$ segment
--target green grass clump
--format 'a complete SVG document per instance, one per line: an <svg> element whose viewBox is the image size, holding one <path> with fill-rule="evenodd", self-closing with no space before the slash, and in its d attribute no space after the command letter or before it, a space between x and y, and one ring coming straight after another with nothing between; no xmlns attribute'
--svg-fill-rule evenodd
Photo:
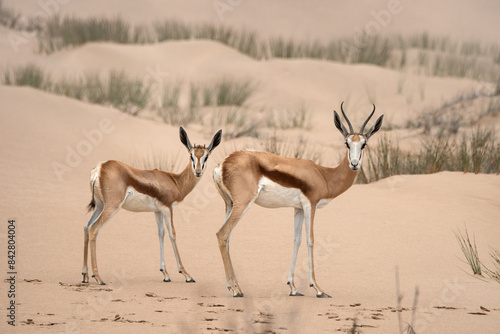
<svg viewBox="0 0 500 334"><path fill-rule="evenodd" d="M201 118L199 110L190 104L190 108L181 108L179 102L181 91L181 87L179 83L173 83L163 86L163 95L161 99L161 106L157 109L158 114L163 120L166 123L174 125L186 125L193 122L200 122Z"/></svg>
<svg viewBox="0 0 500 334"><path fill-rule="evenodd" d="M471 268L474 275L482 275L481 264L475 241L475 239L471 242L467 229L465 227L465 235L460 232L455 232L456 237L462 251L465 257L467 262Z"/></svg>
<svg viewBox="0 0 500 334"><path fill-rule="evenodd" d="M157 111L159 116L167 123L177 125L182 124L186 125L192 122L201 122L200 107L205 106L229 106L242 107L254 92L256 85L250 80L240 80L224 78L211 83L201 85L190 82L189 101L189 108L181 108L179 101L181 93L181 84L176 82L166 85L162 85L162 91L156 95L151 86L139 79L130 77L123 71L111 70L106 77L95 73L87 73L77 78L63 77L56 80L51 80L50 76L40 67L34 64L29 64L4 70L2 80L4 85L29 86L38 89L92 103L112 106L123 111L134 115L150 106ZM251 132L252 126L246 130L238 129L236 136L241 136ZM159 94L160 103L156 102L158 98Z"/></svg>
<svg viewBox="0 0 500 334"><path fill-rule="evenodd" d="M466 227L465 230L465 234L459 231L455 233L456 238L465 257L466 261L469 265L474 275L483 276L483 273L498 283L500 283L500 253L497 249L491 248L490 252L490 256L493 263L493 269L490 269L484 265L484 263L480 259L475 240L475 238L471 241Z"/></svg>
<svg viewBox="0 0 500 334"><path fill-rule="evenodd" d="M219 42L235 49L244 54L246 54L254 58L259 59L263 57L261 50L259 37L258 39L256 32L245 29L237 29L227 26L210 23L205 23L196 26L193 38L198 39L204 39L213 40Z"/></svg>
<svg viewBox="0 0 500 334"><path fill-rule="evenodd" d="M129 43L131 40L131 25L120 17L112 18L108 18L102 17L98 18L92 17L88 18L66 17L62 18L56 15L47 19L45 28L42 35L40 33L39 41L40 51L45 52L53 52L65 47L72 46L76 46L91 42L104 41L108 41L118 43Z"/></svg>
<svg viewBox="0 0 500 334"><path fill-rule="evenodd" d="M311 115L305 105L301 104L302 105L298 106L281 110L277 109L271 110L266 112L265 121L266 126L270 128L279 129L292 129L296 128L305 129L309 128L311 124Z"/></svg>
<svg viewBox="0 0 500 334"><path fill-rule="evenodd" d="M201 104L204 106L241 106L252 96L255 91L256 87L252 80L248 79L238 80L225 77L213 83L200 85L200 84L191 83L190 90L190 105L195 108Z"/></svg>
<svg viewBox="0 0 500 334"><path fill-rule="evenodd" d="M25 65L16 67L11 70L4 70L3 81L5 85L25 86L29 86L37 89L41 89L45 90L50 89L52 83L49 75L45 73L43 69L37 65L33 64L29 64Z"/></svg>
<svg viewBox="0 0 500 334"><path fill-rule="evenodd" d="M224 137L227 138L252 137L258 137L258 131L261 126L261 122L246 110L232 107L233 108L219 108L212 113L211 118L211 125L212 129L217 129L222 127L224 130Z"/></svg>
<svg viewBox="0 0 500 334"><path fill-rule="evenodd" d="M49 75L44 72L39 66L32 64L28 64L5 71L3 77L3 84L7 85L24 86L29 86L59 95L62 95L96 104L111 105L116 108L125 112L133 114L137 113L148 105L150 97L150 87L143 85L141 80L129 77L122 71L110 71L107 78L102 78L97 74L88 73L81 78L76 78L72 79L65 77L55 80L51 80Z"/></svg>
<svg viewBox="0 0 500 334"><path fill-rule="evenodd" d="M479 127L467 134L456 136L451 136L442 132L437 135L428 135L422 140L420 150L414 153L403 152L388 136L382 136L379 140L377 148L373 149L368 146L365 150L364 159L358 181L360 183L368 183L392 176L397 175L426 174L435 173L446 170L479 173L500 174L500 144L495 138L494 131Z"/></svg>
<svg viewBox="0 0 500 334"><path fill-rule="evenodd" d="M156 34L156 40L160 42L168 40L183 40L190 39L193 35L193 27L187 23L177 20L172 19L168 20L158 21L153 24L154 31Z"/></svg>
<svg viewBox="0 0 500 334"><path fill-rule="evenodd" d="M500 251L499 251L495 249L491 248L490 255L491 258L494 266L492 270L488 269L489 268L484 267L486 275L493 279L497 282L500 283Z"/></svg>
<svg viewBox="0 0 500 334"><path fill-rule="evenodd" d="M263 146L265 151L273 153L281 156L293 158L304 159L308 159L318 164L322 164L323 151L323 147L314 145L310 145L307 140L301 137L297 140L290 138L279 138L275 133L265 141Z"/></svg>
<svg viewBox="0 0 500 334"><path fill-rule="evenodd" d="M146 107L149 101L150 91L148 86L144 86L142 81L138 79L128 77L124 71L111 71L109 74L107 89L107 101L116 108L124 111L128 113L135 114Z"/></svg>
<svg viewBox="0 0 500 334"><path fill-rule="evenodd" d="M12 9L5 7L2 0L0 0L0 25L4 26L10 29L14 29L18 28L20 22L21 14L16 12Z"/></svg>
<svg viewBox="0 0 500 334"><path fill-rule="evenodd" d="M231 105L238 106L242 106L252 94L255 90L255 86L253 85L252 81L248 80L239 81L226 78L222 78L219 82L216 83L216 105L220 106Z"/></svg>
<svg viewBox="0 0 500 334"><path fill-rule="evenodd" d="M366 34L357 38L333 40L328 43L324 43L317 41L311 42L300 42L290 39L287 40L281 37L271 38L268 43L269 47L269 56L277 58L304 58L321 59L349 63L365 63L385 66L389 60L394 49L393 44L389 38L377 36L370 36Z"/></svg>

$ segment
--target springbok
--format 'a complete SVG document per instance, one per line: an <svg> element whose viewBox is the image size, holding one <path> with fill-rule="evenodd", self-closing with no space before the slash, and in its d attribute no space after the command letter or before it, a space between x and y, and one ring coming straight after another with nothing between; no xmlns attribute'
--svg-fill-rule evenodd
<svg viewBox="0 0 500 334"><path fill-rule="evenodd" d="M193 189L201 178L206 167L207 160L213 149L220 144L222 129L216 133L208 147L192 145L184 128L180 126L180 140L188 150L191 160L183 171L178 174L156 170L142 170L131 167L121 162L112 160L102 162L92 170L90 177L90 185L92 193L92 198L89 206L89 211L94 211L84 229L84 236L83 283L88 283L87 265L88 247L90 242L91 260L93 276L101 286L105 284L98 273L96 254L96 238L101 227L107 222L122 208L130 211L141 212L155 212L160 246L160 270L164 276L163 281L167 282L171 281L164 264L164 239L165 229L163 225L164 217L176 259L179 272L185 276L186 282L196 282L184 268L177 247L175 230L173 224L173 206L184 199Z"/></svg>
<svg viewBox="0 0 500 334"><path fill-rule="evenodd" d="M369 138L381 128L384 114L379 117L372 128L364 134L364 128L374 113L375 107L358 132L354 132L352 125L343 111L343 101L340 108L349 128L348 132L336 111L334 111L334 124L344 137L347 151L342 161L337 167L331 168L320 166L309 160L282 157L268 152L250 151L236 151L227 156L223 162L214 169L214 181L219 192L226 204L226 218L224 224L217 233L218 242L225 270L228 289L233 291L233 297L242 297L243 295L235 275L229 253L229 238L233 229L253 203L267 208L294 207L294 245L292 261L287 283L290 287L290 296L303 296L297 290L294 284L294 272L297 255L302 236L302 226L305 219L308 252L309 270L309 283L316 291L316 296L321 298L330 297L316 283L314 271L313 251L314 243L313 225L316 209L323 207L330 201L344 192L352 186L360 170L363 150Z"/></svg>

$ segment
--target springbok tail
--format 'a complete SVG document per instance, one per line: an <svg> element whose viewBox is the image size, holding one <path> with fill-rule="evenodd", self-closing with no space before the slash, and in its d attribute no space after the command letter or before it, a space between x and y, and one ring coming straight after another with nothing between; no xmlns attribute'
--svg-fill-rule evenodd
<svg viewBox="0 0 500 334"><path fill-rule="evenodd" d="M95 200L94 193L95 179L92 183L92 197L90 203L88 205L88 211L86 212L90 212L94 210L96 205Z"/></svg>
<svg viewBox="0 0 500 334"><path fill-rule="evenodd" d="M91 183L90 185L92 193L92 197L90 202L87 207L89 212L94 210L96 206L95 197L95 185L98 179L99 173L99 167L98 167L91 171Z"/></svg>

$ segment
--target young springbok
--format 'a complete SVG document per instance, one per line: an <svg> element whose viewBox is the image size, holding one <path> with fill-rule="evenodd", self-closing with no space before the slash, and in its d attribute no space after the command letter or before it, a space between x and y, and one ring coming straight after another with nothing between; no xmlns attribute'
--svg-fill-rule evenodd
<svg viewBox="0 0 500 334"><path fill-rule="evenodd" d="M378 118L373 127L364 133L365 127L375 111L375 104L372 112L363 124L359 132L354 132L352 125L344 112L342 102L341 107L342 113L349 127L348 132L336 111L334 111L334 124L344 137L347 151L339 166L332 168L323 167L309 160L282 157L268 152L248 151L236 151L231 154L218 166L214 170L214 181L218 190L226 204L226 218L224 224L217 233L218 242L225 270L228 289L233 291L233 297L242 297L243 295L235 275L229 254L229 238L232 230L253 203L267 208L288 207L295 207L295 232L292 262L287 283L290 287L292 296L301 296L294 284L294 269L302 235L302 226L305 219L309 266L309 283L316 291L316 297L331 297L320 289L315 280L313 255L314 239L313 226L316 209L324 206L333 199L349 189L354 182L360 170L363 150L369 138L382 127L383 115Z"/></svg>
<svg viewBox="0 0 500 334"><path fill-rule="evenodd" d="M91 260L93 276L101 286L105 284L98 273L96 254L96 240L99 230L122 208L130 211L141 212L155 212L160 246L160 271L164 274L164 282L169 282L170 278L165 268L164 261L164 239L165 229L163 223L164 218L176 259L179 272L185 276L186 282L196 282L184 268L177 247L175 230L173 224L173 206L184 199L194 188L202 176L209 156L214 148L218 146L221 140L222 129L216 133L208 147L192 145L184 128L180 126L180 140L188 150L191 160L183 171L178 174L156 170L142 170L131 167L121 162L112 160L100 163L97 167L92 170L90 177L90 185L92 193L92 199L89 205L89 211L94 211L84 229L84 236L83 283L88 283L87 262L89 242L90 244Z"/></svg>

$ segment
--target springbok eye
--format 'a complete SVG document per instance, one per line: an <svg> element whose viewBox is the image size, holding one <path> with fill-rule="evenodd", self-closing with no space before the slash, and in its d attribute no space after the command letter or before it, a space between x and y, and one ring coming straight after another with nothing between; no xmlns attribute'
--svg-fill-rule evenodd
<svg viewBox="0 0 500 334"><path fill-rule="evenodd" d="M364 149L366 147L366 143L363 143L361 149Z"/></svg>
<svg viewBox="0 0 500 334"><path fill-rule="evenodd" d="M350 147L347 141L346 140L345 144L348 149L350 149Z"/></svg>

